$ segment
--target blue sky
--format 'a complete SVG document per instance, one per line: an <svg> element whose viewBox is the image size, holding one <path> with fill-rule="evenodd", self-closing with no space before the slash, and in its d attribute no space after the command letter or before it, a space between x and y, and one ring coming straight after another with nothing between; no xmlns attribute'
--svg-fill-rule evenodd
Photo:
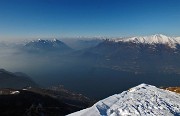
<svg viewBox="0 0 180 116"><path fill-rule="evenodd" d="M126 36L145 35L149 35L153 34L160 33L172 36L180 36L180 0L0 0L0 39L27 38L51 38L85 36L106 36L111 37Z"/></svg>

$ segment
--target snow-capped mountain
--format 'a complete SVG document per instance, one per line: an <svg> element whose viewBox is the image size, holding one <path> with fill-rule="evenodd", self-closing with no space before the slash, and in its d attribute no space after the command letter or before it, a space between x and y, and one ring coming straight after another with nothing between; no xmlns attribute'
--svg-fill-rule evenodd
<svg viewBox="0 0 180 116"><path fill-rule="evenodd" d="M119 94L116 94L98 102L91 107L75 113L68 115L69 116L141 116L139 115L146 116L179 116L180 114L180 94L178 94L165 90L160 89L150 85L144 84L140 85L123 92Z"/></svg>
<svg viewBox="0 0 180 116"><path fill-rule="evenodd" d="M61 41L56 39L52 40L45 40L39 39L37 40L31 41L25 44L24 47L25 49L30 50L38 51L42 51L46 50L44 51L49 51L53 50L53 51L57 50L60 51L58 50L62 51L71 50L71 48Z"/></svg>
<svg viewBox="0 0 180 116"><path fill-rule="evenodd" d="M164 35L158 34L160 35L155 35L143 37L139 37L112 39L108 39L100 43L96 46L93 48L89 49L85 51L84 52L82 56L87 56L88 59L96 60L97 63L103 67L106 67L120 71L141 72L139 73L146 72L163 72L167 73L174 72L179 74L180 72L180 41L179 43L180 38L176 37L168 37Z"/></svg>
<svg viewBox="0 0 180 116"><path fill-rule="evenodd" d="M160 34L155 34L155 35L140 37L134 37L126 38L116 39L113 41L118 42L130 42L137 43L152 44L165 44L172 48L176 48L176 45L179 44L180 44L180 37L170 37Z"/></svg>

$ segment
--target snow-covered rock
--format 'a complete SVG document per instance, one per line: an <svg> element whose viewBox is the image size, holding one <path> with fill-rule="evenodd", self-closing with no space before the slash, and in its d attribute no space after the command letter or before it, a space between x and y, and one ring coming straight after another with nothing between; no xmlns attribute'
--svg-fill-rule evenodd
<svg viewBox="0 0 180 116"><path fill-rule="evenodd" d="M98 102L91 107L68 115L69 116L141 116L175 116L173 115L178 116L180 115L180 94L157 88L154 86L149 85L145 84L140 85L123 92L119 94L116 94Z"/></svg>
<svg viewBox="0 0 180 116"><path fill-rule="evenodd" d="M180 37L170 37L160 34L155 34L155 35L140 37L136 37L124 38L116 39L113 41L118 42L129 42L138 43L153 44L167 44L169 47L174 48L176 47L176 44L180 44Z"/></svg>
<svg viewBox="0 0 180 116"><path fill-rule="evenodd" d="M19 94L21 92L17 91L11 91L10 94Z"/></svg>

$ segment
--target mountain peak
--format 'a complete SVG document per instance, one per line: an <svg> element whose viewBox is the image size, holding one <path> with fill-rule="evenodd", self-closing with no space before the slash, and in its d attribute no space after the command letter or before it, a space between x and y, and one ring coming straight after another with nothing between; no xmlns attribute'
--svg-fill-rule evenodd
<svg viewBox="0 0 180 116"><path fill-rule="evenodd" d="M153 34L155 35L151 35L155 38L171 38L167 36L162 34Z"/></svg>
<svg viewBox="0 0 180 116"><path fill-rule="evenodd" d="M155 34L152 36L159 37L168 37L166 35L160 34Z"/></svg>
<svg viewBox="0 0 180 116"><path fill-rule="evenodd" d="M53 41L57 41L58 40L54 38Z"/></svg>
<svg viewBox="0 0 180 116"><path fill-rule="evenodd" d="M119 94L116 94L98 102L96 104L91 107L75 113L68 115L71 116L98 116L105 115L105 116L134 115L132 116L147 115L152 116L156 115L160 116L167 115L169 116L180 115L180 95L169 91L157 88L154 86L146 84L141 84L137 86L130 89Z"/></svg>
<svg viewBox="0 0 180 116"><path fill-rule="evenodd" d="M60 41L58 39L54 38L53 41L53 42Z"/></svg>
<svg viewBox="0 0 180 116"><path fill-rule="evenodd" d="M151 44L165 44L172 48L176 48L176 44L180 44L179 40L176 39L178 38L171 37L165 36L167 35L159 34L154 34L156 35L145 36L141 36L126 38L120 39L116 39L115 42L131 42L136 43Z"/></svg>
<svg viewBox="0 0 180 116"><path fill-rule="evenodd" d="M71 48L61 41L57 39L51 40L38 39L38 40L31 41L27 43L24 45L25 49L25 50L32 51L53 51L57 50L66 51L70 51L71 49Z"/></svg>

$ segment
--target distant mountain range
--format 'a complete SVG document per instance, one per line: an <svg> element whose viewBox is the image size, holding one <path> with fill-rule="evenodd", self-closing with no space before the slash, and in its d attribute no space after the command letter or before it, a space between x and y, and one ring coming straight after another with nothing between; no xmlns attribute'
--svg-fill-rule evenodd
<svg viewBox="0 0 180 116"><path fill-rule="evenodd" d="M137 37L128 37L120 38L106 39L102 38L93 40L82 40L67 42L70 45L74 46L79 45L79 48L75 47L75 48L80 50L74 50L67 45L63 42L57 39L53 40L37 40L28 42L24 45L24 49L33 53L38 52L42 52L64 53L68 53L69 55L64 56L66 59L73 58L81 60L85 63L92 63L96 62L95 66L105 67L110 68L115 70L139 73L146 72L162 72L175 73L180 74L180 37L170 37L160 34L154 34L156 35Z"/></svg>
<svg viewBox="0 0 180 116"><path fill-rule="evenodd" d="M160 34L155 34L155 35L140 37L134 37L126 38L116 39L113 41L118 42L130 42L138 44L142 43L140 44L147 44L151 45L162 44L166 45L172 48L176 48L176 46L180 44L180 37L170 37Z"/></svg>
<svg viewBox="0 0 180 116"><path fill-rule="evenodd" d="M85 50L82 54L83 57L87 57L89 59L96 60L98 66L107 67L117 70L124 71L130 71L140 73L145 71L152 72L150 71L163 72L174 72L180 74L180 47L179 38L173 38L162 35L151 35L153 36L139 37L128 38L114 39L107 39L96 46L87 50Z"/></svg>
<svg viewBox="0 0 180 116"><path fill-rule="evenodd" d="M31 41L27 43L23 46L23 49L30 52L50 52L48 51L55 52L64 52L71 51L72 49L64 43L61 41L56 39L52 40L45 40L39 39L37 40Z"/></svg>

